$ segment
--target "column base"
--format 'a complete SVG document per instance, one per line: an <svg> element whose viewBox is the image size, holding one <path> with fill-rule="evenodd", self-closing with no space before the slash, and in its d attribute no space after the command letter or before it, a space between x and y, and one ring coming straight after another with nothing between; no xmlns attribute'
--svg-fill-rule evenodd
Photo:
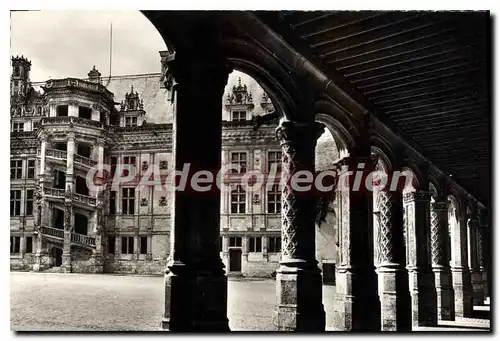
<svg viewBox="0 0 500 341"><path fill-rule="evenodd" d="M422 270L410 269L409 272L409 285L412 304L412 326L429 326L433 327L437 326L437 295L436 293L434 276L432 272L423 272Z"/></svg>
<svg viewBox="0 0 500 341"><path fill-rule="evenodd" d="M170 266L166 272L165 277L165 309L161 324L162 329L167 331L182 332L230 332L227 315L227 278L224 274L222 267L217 273L191 271L183 264L177 263Z"/></svg>
<svg viewBox="0 0 500 341"><path fill-rule="evenodd" d="M71 259L71 255L69 254L63 254L62 257L61 272L64 273L71 273L72 271Z"/></svg>
<svg viewBox="0 0 500 341"><path fill-rule="evenodd" d="M486 270L482 270L481 272L483 285L484 291L484 296L485 300L488 296L489 297L488 277ZM483 303L484 305L484 302Z"/></svg>
<svg viewBox="0 0 500 341"><path fill-rule="evenodd" d="M455 317L472 317L473 309L472 294L472 290L470 280L470 274L468 269L464 269L460 267L452 268L453 287L455 298Z"/></svg>
<svg viewBox="0 0 500 341"><path fill-rule="evenodd" d="M473 301L473 305L483 305L485 297L484 292L484 285L482 277L482 275L479 271L475 271L471 273L472 295Z"/></svg>
<svg viewBox="0 0 500 341"><path fill-rule="evenodd" d="M299 264L282 264L278 270L276 275L277 305L273 315L273 321L278 331L319 332L325 332L325 313L322 301L322 279L320 271L316 264L309 264L297 262Z"/></svg>
<svg viewBox="0 0 500 341"><path fill-rule="evenodd" d="M338 266L336 274L336 293L334 303L333 319L335 328L344 331L380 331L381 327L380 301L378 295L376 272L372 269L364 270L358 269L355 274L352 267Z"/></svg>
<svg viewBox="0 0 500 341"><path fill-rule="evenodd" d="M412 327L411 320L411 300L408 285L408 278L406 270L399 268L399 264L383 264L377 269L378 277L378 286L381 310L381 331L411 331Z"/></svg>
<svg viewBox="0 0 500 341"><path fill-rule="evenodd" d="M442 266L434 266L433 269L435 278L435 282L437 301L437 316L438 320L455 321L455 300L453 288L452 283L452 277L450 269Z"/></svg>

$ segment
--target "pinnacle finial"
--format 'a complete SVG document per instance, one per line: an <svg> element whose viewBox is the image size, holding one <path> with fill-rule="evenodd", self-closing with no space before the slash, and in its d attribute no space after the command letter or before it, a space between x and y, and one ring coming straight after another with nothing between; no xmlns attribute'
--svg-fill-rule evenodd
<svg viewBox="0 0 500 341"><path fill-rule="evenodd" d="M134 92L133 89L133 85L131 85L131 94L135 93Z"/></svg>
<svg viewBox="0 0 500 341"><path fill-rule="evenodd" d="M241 84L241 77L239 77L238 80L238 85L240 88Z"/></svg>

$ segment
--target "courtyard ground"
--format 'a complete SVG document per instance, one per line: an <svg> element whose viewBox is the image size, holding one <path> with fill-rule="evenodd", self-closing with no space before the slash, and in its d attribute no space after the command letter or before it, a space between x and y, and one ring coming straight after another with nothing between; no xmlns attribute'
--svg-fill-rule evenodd
<svg viewBox="0 0 500 341"><path fill-rule="evenodd" d="M164 283L162 277L109 275L12 272L10 276L11 304L11 330L20 331L158 331L163 310L164 296ZM272 315L276 300L274 280L264 280L230 279L228 286L228 317L231 330L273 330ZM462 319L454 322L441 322L438 328L419 328L419 330L466 331L489 331L490 322L486 319ZM331 286L323 286L323 300L327 317L327 330L332 330L331 317L335 287Z"/></svg>

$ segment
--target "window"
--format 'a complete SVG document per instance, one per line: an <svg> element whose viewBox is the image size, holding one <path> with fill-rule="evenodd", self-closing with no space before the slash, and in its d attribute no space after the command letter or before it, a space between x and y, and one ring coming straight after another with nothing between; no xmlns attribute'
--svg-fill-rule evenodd
<svg viewBox="0 0 500 341"><path fill-rule="evenodd" d="M280 151L271 151L269 152L268 153L268 171L271 171L272 165L275 164L276 164L276 170L277 172L281 171L282 157L282 152Z"/></svg>
<svg viewBox="0 0 500 341"><path fill-rule="evenodd" d="M229 246L232 247L241 247L242 245L242 238L240 237L230 237Z"/></svg>
<svg viewBox="0 0 500 341"><path fill-rule="evenodd" d="M262 252L262 238L260 237L253 237L249 238L249 252Z"/></svg>
<svg viewBox="0 0 500 341"><path fill-rule="evenodd" d="M123 188L122 191L122 214L128 214L133 215L134 213L135 201L135 188Z"/></svg>
<svg viewBox="0 0 500 341"><path fill-rule="evenodd" d="M68 115L68 105L58 105L56 109L56 116L61 117L69 116Z"/></svg>
<svg viewBox="0 0 500 341"><path fill-rule="evenodd" d="M234 152L232 153L231 154L231 163L237 165L241 166L240 173L244 173L246 172L247 158L247 153L245 152Z"/></svg>
<svg viewBox="0 0 500 341"><path fill-rule="evenodd" d="M269 243L268 252L271 253L276 253L281 252L281 237L279 236L277 237L269 237Z"/></svg>
<svg viewBox="0 0 500 341"><path fill-rule="evenodd" d="M242 187L241 185L238 185L232 190L231 195L231 213L245 213L246 203L246 193Z"/></svg>
<svg viewBox="0 0 500 341"><path fill-rule="evenodd" d="M12 254L16 254L20 252L20 237L10 237L10 253Z"/></svg>
<svg viewBox="0 0 500 341"><path fill-rule="evenodd" d="M145 236L141 237L140 238L140 254L147 254L147 237Z"/></svg>
<svg viewBox="0 0 500 341"><path fill-rule="evenodd" d="M31 237L26 237L26 253L33 253L33 238Z"/></svg>
<svg viewBox="0 0 500 341"><path fill-rule="evenodd" d="M79 106L78 113L78 117L90 120L92 117L92 109L87 107L81 106Z"/></svg>
<svg viewBox="0 0 500 341"><path fill-rule="evenodd" d="M13 216L18 216L20 215L21 197L21 190L11 190L10 193L10 215Z"/></svg>
<svg viewBox="0 0 500 341"><path fill-rule="evenodd" d="M268 208L268 213L272 213L276 214L281 212L281 192L278 185L273 185L271 189L268 193L268 204L267 202Z"/></svg>
<svg viewBox="0 0 500 341"><path fill-rule="evenodd" d="M137 126L137 117L125 117L125 127L130 127Z"/></svg>
<svg viewBox="0 0 500 341"><path fill-rule="evenodd" d="M116 239L115 236L108 236L108 245L107 243L108 249L108 254L114 254L115 252L116 243Z"/></svg>
<svg viewBox="0 0 500 341"><path fill-rule="evenodd" d="M20 72L20 70L18 66L17 65L14 69L14 76L19 76Z"/></svg>
<svg viewBox="0 0 500 341"><path fill-rule="evenodd" d="M223 237L219 237L218 243L219 245L218 244L219 248L219 252L222 252L223 250Z"/></svg>
<svg viewBox="0 0 500 341"><path fill-rule="evenodd" d="M109 202L109 214L111 215L115 215L116 213L116 191L110 191Z"/></svg>
<svg viewBox="0 0 500 341"><path fill-rule="evenodd" d="M22 160L11 160L10 165L11 170L10 177L12 179L21 179L22 177Z"/></svg>
<svg viewBox="0 0 500 341"><path fill-rule="evenodd" d="M36 178L35 177L35 160L28 160L27 178L30 179Z"/></svg>
<svg viewBox="0 0 500 341"><path fill-rule="evenodd" d="M28 215L33 215L34 194L34 190L27 190L26 193L26 205L25 214Z"/></svg>
<svg viewBox="0 0 500 341"><path fill-rule="evenodd" d="M112 157L110 158L111 170L111 176L114 177L116 171L117 157Z"/></svg>
<svg viewBox="0 0 500 341"><path fill-rule="evenodd" d="M12 131L15 132L23 132L24 130L24 123L22 122L13 122L13 124Z"/></svg>
<svg viewBox="0 0 500 341"><path fill-rule="evenodd" d="M246 120L246 111L233 111L232 114L232 121L242 121Z"/></svg>
<svg viewBox="0 0 500 341"><path fill-rule="evenodd" d="M130 165L134 167L135 167L136 163L136 157L134 156L124 156L123 159L123 164L126 165ZM128 169L124 169L122 174L124 175L122 176L126 176L129 174L129 170Z"/></svg>
<svg viewBox="0 0 500 341"><path fill-rule="evenodd" d="M122 237L122 244L121 246L122 250L122 254L133 254L134 252L134 237Z"/></svg>

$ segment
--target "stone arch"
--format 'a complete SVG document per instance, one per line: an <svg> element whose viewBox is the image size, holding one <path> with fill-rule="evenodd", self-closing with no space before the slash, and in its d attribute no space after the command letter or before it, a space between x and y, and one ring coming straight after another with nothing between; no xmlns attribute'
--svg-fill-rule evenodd
<svg viewBox="0 0 500 341"><path fill-rule="evenodd" d="M460 230L461 218L462 214L460 201L456 198L455 194L450 194L447 196L448 204L448 233L450 244L449 242L450 247L449 260L452 263L449 265L452 265L459 260L457 253L457 246L460 251L459 228Z"/></svg>

